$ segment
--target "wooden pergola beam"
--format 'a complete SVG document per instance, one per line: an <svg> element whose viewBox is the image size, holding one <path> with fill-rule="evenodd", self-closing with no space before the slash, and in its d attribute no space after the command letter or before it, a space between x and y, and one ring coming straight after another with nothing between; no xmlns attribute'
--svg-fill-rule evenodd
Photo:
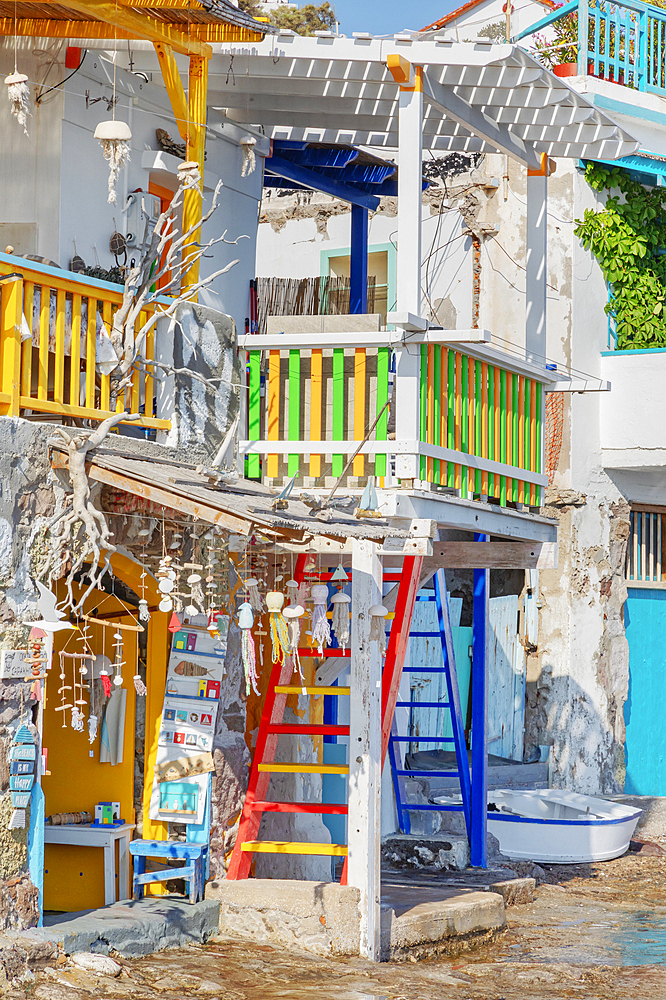
<svg viewBox="0 0 666 1000"><path fill-rule="evenodd" d="M69 10L86 15L92 20L106 23L115 29L127 31L138 38L153 42L160 42L171 46L174 51L184 55L208 58L212 55L212 49L210 45L188 35L179 30L174 26L157 20L146 14L138 14L129 9L108 3L96 3L85 0L67 0L63 5Z"/></svg>
<svg viewBox="0 0 666 1000"><path fill-rule="evenodd" d="M119 27L116 32L109 23L99 20L83 20L40 18L20 18L15 22L12 17L0 18L0 36L12 36L42 38L60 38L73 40L102 39L113 41L114 37L118 39L142 39L146 36L139 30L130 30ZM245 29L239 29L225 22L190 24L189 40L210 43L242 40L259 41L262 35ZM230 37L234 33L243 32L242 38Z"/></svg>

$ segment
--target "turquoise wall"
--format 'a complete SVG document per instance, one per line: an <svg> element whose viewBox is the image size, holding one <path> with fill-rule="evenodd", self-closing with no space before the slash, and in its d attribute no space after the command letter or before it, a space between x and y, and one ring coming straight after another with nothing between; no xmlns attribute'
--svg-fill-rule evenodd
<svg viewBox="0 0 666 1000"><path fill-rule="evenodd" d="M626 727L625 759L626 763L625 793L629 794L662 796L666 794L666 589L629 587L625 610L625 625L629 648L629 692L624 712Z"/></svg>

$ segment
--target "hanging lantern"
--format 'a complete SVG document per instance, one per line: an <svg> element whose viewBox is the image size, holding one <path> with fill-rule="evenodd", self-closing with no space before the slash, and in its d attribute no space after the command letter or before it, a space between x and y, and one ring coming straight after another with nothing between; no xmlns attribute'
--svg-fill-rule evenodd
<svg viewBox="0 0 666 1000"><path fill-rule="evenodd" d="M129 126L123 121L113 120L99 123L95 130L94 136L102 146L105 158L109 163L108 196L107 200L109 204L116 204L117 199L116 192L116 183L120 170L130 159L130 149L129 142L132 137Z"/></svg>
<svg viewBox="0 0 666 1000"><path fill-rule="evenodd" d="M291 654L294 662L294 669L298 671L301 683L305 689L305 680L301 666L299 653L300 633L300 618L305 613L305 609L301 606L297 604L287 606L283 611L283 616L287 619L288 625L289 641ZM307 694L304 688L303 695Z"/></svg>
<svg viewBox="0 0 666 1000"><path fill-rule="evenodd" d="M197 161L187 161L178 166L178 175L179 181L185 190L192 188L199 189L201 177L199 165Z"/></svg>
<svg viewBox="0 0 666 1000"><path fill-rule="evenodd" d="M253 136L244 136L239 140L242 152L242 160L241 177L247 177L253 173L256 165L256 156L255 152L256 140Z"/></svg>
<svg viewBox="0 0 666 1000"><path fill-rule="evenodd" d="M266 595L266 606L269 613L270 632L272 643L272 659L273 663L283 662L285 656L290 655L290 642L287 624L281 612L284 604L284 594L278 591L269 591Z"/></svg>
<svg viewBox="0 0 666 1000"><path fill-rule="evenodd" d="M320 656L323 655L323 650L330 642L331 638L330 627L326 613L326 609L328 598L328 587L325 585L315 585L311 587L311 595L314 601L314 606L312 616L312 642L318 646Z"/></svg>
<svg viewBox="0 0 666 1000"><path fill-rule="evenodd" d="M27 116L31 114L30 110L29 97L28 77L24 74L17 72L16 69L13 73L5 77L4 81L8 88L8 95L11 105L11 113L22 127L26 136L28 135L27 126Z"/></svg>
<svg viewBox="0 0 666 1000"><path fill-rule="evenodd" d="M251 688L257 696L258 695L256 661L255 642L251 632L254 622L254 614L250 602L245 602L239 607L238 618L238 625L241 632L241 652L246 684L246 695L249 696Z"/></svg>

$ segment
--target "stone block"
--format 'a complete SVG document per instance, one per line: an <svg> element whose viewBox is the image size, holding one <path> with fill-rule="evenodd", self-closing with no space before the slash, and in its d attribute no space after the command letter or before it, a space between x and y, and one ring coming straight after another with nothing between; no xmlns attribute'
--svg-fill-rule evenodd
<svg viewBox="0 0 666 1000"><path fill-rule="evenodd" d="M415 835L397 835L387 838L382 845L382 860L392 867L431 870L436 871L466 868L469 864L469 844L466 836L444 835L426 837Z"/></svg>
<svg viewBox="0 0 666 1000"><path fill-rule="evenodd" d="M222 935L238 936L285 947L309 951L319 954L354 955L359 953L359 889L334 883L271 879L250 879L239 881L210 881L206 888L206 897L219 903L219 930Z"/></svg>
<svg viewBox="0 0 666 1000"><path fill-rule="evenodd" d="M535 878L517 878L498 882L490 884L490 891L501 895L504 900L505 906L524 904L533 902L536 883Z"/></svg>
<svg viewBox="0 0 666 1000"><path fill-rule="evenodd" d="M424 901L400 912L401 907L387 906L382 907L382 936L381 950L383 960L411 960L444 955L455 955L490 941L502 931L506 924L504 902L500 894L485 892L454 893L448 898ZM414 899L418 899L420 890L414 887L411 891Z"/></svg>

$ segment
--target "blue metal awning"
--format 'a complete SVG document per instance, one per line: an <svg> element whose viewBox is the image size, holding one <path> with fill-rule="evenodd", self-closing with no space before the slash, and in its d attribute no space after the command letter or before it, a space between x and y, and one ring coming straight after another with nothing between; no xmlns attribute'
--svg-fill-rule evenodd
<svg viewBox="0 0 666 1000"><path fill-rule="evenodd" d="M620 167L626 169L634 179L643 184L658 186L666 186L666 160L646 152L627 155L615 160L595 158L594 162L603 164L610 167ZM584 163L588 161L580 161Z"/></svg>
<svg viewBox="0 0 666 1000"><path fill-rule="evenodd" d="M397 196L397 164L367 153L353 146L338 146L289 140L273 140L272 155L265 160L264 187L317 190L366 209L374 210L378 207L380 196ZM429 182L424 181L424 190Z"/></svg>

